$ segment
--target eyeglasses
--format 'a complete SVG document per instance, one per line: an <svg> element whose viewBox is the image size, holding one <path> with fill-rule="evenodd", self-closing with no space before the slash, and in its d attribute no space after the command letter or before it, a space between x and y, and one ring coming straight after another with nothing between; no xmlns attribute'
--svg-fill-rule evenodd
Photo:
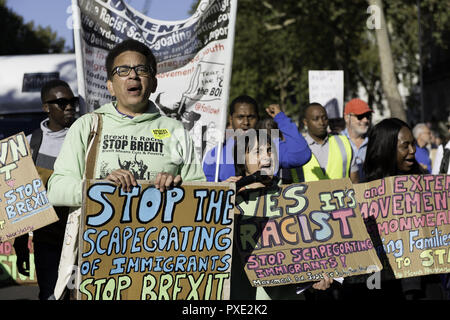
<svg viewBox="0 0 450 320"><path fill-rule="evenodd" d="M153 68L147 65L138 65L133 67L125 65L121 65L123 66L118 66L113 69L112 74L113 76L116 72L119 77L125 77L129 75L132 69L133 70L134 70L137 75L140 76L149 76L154 74Z"/></svg>
<svg viewBox="0 0 450 320"><path fill-rule="evenodd" d="M47 104L56 104L60 109L64 111L67 107L69 104L74 108L80 107L79 106L79 97L74 97L70 99L65 98L61 98L44 102Z"/></svg>
<svg viewBox="0 0 450 320"><path fill-rule="evenodd" d="M368 118L366 119L371 120L372 116L372 114L370 113L366 113L358 115L354 114L350 114L355 117L360 121L364 119L364 118Z"/></svg>

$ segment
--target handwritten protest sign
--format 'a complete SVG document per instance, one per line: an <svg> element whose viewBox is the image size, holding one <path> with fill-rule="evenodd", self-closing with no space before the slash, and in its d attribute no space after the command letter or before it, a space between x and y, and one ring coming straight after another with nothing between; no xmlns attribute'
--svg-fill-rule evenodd
<svg viewBox="0 0 450 320"><path fill-rule="evenodd" d="M91 180L86 182L83 208L84 212L80 229L80 267L81 281L78 293L78 299L110 300L171 299L229 299L229 293L233 228L233 215L234 189L230 189L230 184L187 183L162 193L147 181L142 182L130 192L125 192L114 185L101 181Z"/></svg>
<svg viewBox="0 0 450 320"><path fill-rule="evenodd" d="M374 242L378 250L387 256L388 261L383 261L389 264L396 278L401 278L450 272L450 214L448 203L450 188L450 176L444 175L410 175L391 177L374 181L369 183L354 185L356 196L363 218L368 219L368 230L374 240L378 237L378 242Z"/></svg>
<svg viewBox="0 0 450 320"><path fill-rule="evenodd" d="M29 145L23 132L0 141L0 243L14 238L54 222L58 220L57 216L47 197L45 187L41 179L36 170L31 157Z"/></svg>
<svg viewBox="0 0 450 320"><path fill-rule="evenodd" d="M373 272L381 270L381 265L360 215L351 181L347 179L339 179L288 185L256 191L250 191L236 196L236 211L241 213L236 223L237 245L245 263L245 270L252 286L271 286L320 280L324 272L330 277L344 277Z"/></svg>
<svg viewBox="0 0 450 320"><path fill-rule="evenodd" d="M330 119L343 117L344 84L344 74L342 70L309 70L308 74L309 94L309 103L317 102L323 105Z"/></svg>
<svg viewBox="0 0 450 320"><path fill-rule="evenodd" d="M17 258L15 250L13 246L14 240L11 240L0 243L0 288L6 286L13 284L16 285L32 285L37 284L37 280L36 276L34 260L34 253L32 239L30 236L28 243L28 247L30 251L29 268L29 275L27 276L18 272L16 261L17 263Z"/></svg>

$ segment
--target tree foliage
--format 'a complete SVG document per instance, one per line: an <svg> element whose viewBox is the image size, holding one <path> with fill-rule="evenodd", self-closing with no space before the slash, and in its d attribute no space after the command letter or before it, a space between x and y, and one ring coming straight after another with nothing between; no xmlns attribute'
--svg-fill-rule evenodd
<svg viewBox="0 0 450 320"><path fill-rule="evenodd" d="M288 114L297 118L299 113L308 104L308 70L344 70L344 97L346 101L358 95L358 90L362 88L368 96L369 104L382 110L382 103L384 96L380 78L380 65L374 31L367 27L366 22L369 17L367 2L356 0L286 0L282 1L270 0L257 1L247 0L239 0L237 15L231 88L231 98L244 93L253 96L264 106L271 103L280 103ZM407 88L413 92L418 83L419 56L417 0L391 0L385 2L384 12L387 22L397 79ZM449 0L422 0L420 3L422 12L421 27L433 36L423 38L423 63L427 58L427 46L430 41L441 46L446 46L445 40L441 35L450 30L449 8Z"/></svg>
<svg viewBox="0 0 450 320"><path fill-rule="evenodd" d="M256 97L264 105L271 103L280 103L289 115L298 114L299 106L305 106L308 102L308 70L344 70L345 78L345 88L348 93L356 91L360 70L349 77L349 70L356 69L355 57L361 53L362 36L365 26L366 17L358 11L365 12L365 8L360 1L351 1L337 0L324 2L319 0L305 1L278 1L268 0L260 2L240 0L238 5L231 96L237 95L245 92ZM350 24L353 28L346 28Z"/></svg>
<svg viewBox="0 0 450 320"><path fill-rule="evenodd" d="M12 11L11 9L7 8L5 0L0 0L0 29L2 30L0 34L0 41L2 44L0 47L0 55L7 55L34 54L55 53L59 53L63 51L65 42L64 38L59 38L56 33L49 27L45 27L39 26L35 27L33 22L24 23L23 18Z"/></svg>

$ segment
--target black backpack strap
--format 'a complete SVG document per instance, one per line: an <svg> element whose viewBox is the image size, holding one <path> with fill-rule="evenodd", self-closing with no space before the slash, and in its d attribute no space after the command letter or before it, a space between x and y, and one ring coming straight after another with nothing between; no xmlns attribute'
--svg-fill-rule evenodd
<svg viewBox="0 0 450 320"><path fill-rule="evenodd" d="M443 158L442 159L440 167L439 173L444 174L446 174L448 170L449 164L450 153L450 149L446 148L444 148Z"/></svg>
<svg viewBox="0 0 450 320"><path fill-rule="evenodd" d="M41 128L39 126L39 128L33 131L31 137L30 141L30 145L32 156L33 162L36 163L37 158L42 141L43 133Z"/></svg>

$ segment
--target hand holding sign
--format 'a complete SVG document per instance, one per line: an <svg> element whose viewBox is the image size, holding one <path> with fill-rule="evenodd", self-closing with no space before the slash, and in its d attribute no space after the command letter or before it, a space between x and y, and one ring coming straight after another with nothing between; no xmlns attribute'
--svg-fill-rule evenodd
<svg viewBox="0 0 450 320"><path fill-rule="evenodd" d="M128 192L131 192L132 188L137 186L136 180L132 172L124 169L118 169L111 172L105 179L112 182L117 185L122 187L122 189ZM172 174L164 172L159 172L155 180L155 186L159 191L164 192L168 188L172 186L176 186L181 184L182 180L180 174L174 177Z"/></svg>
<svg viewBox="0 0 450 320"><path fill-rule="evenodd" d="M30 253L28 247L28 234L26 234L19 237L15 238L14 245L13 245L16 252L17 259L16 261L16 265L19 273L26 276L29 276L30 266Z"/></svg>
<svg viewBox="0 0 450 320"><path fill-rule="evenodd" d="M116 184L117 185L122 187L122 189L128 192L131 192L132 187L137 185L136 179L130 171L122 169L118 169L113 171L106 177L106 180L110 181Z"/></svg>
<svg viewBox="0 0 450 320"><path fill-rule="evenodd" d="M180 175L175 176L175 177L169 173L163 172L159 172L155 180L155 187L161 191L162 192L163 192L170 187L180 185L182 181L182 179Z"/></svg>
<svg viewBox="0 0 450 320"><path fill-rule="evenodd" d="M330 287L333 282L333 279L328 277L325 272L323 275L324 279L320 280L320 281L313 284L312 287L317 290L326 290Z"/></svg>

